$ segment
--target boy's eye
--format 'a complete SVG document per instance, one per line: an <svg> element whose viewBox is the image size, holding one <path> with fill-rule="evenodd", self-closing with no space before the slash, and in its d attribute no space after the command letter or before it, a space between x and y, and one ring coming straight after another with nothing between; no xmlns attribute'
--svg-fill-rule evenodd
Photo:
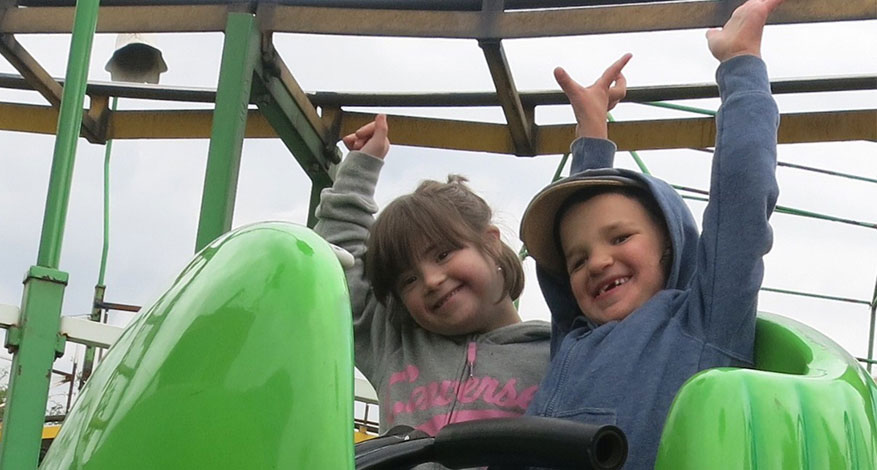
<svg viewBox="0 0 877 470"><path fill-rule="evenodd" d="M448 258L451 254L451 250L442 250L437 253L436 258L438 261L442 261Z"/></svg>
<svg viewBox="0 0 877 470"><path fill-rule="evenodd" d="M570 262L568 263L567 267L568 273L572 273L576 271L586 264L587 258L583 256L579 256L581 257L572 258Z"/></svg>

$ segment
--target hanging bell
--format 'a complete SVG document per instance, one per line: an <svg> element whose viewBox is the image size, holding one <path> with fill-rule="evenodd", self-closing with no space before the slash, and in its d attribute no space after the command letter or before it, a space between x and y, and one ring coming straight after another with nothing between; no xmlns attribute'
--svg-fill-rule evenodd
<svg viewBox="0 0 877 470"><path fill-rule="evenodd" d="M146 35L137 33L127 33L117 35L115 52L105 66L105 70L110 72L112 81L117 81L158 84L160 73L166 72L168 69L161 52Z"/></svg>

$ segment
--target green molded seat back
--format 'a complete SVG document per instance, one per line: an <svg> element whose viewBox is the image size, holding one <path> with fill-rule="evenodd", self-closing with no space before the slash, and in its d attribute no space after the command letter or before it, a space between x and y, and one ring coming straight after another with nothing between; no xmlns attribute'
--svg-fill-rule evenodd
<svg viewBox="0 0 877 470"><path fill-rule="evenodd" d="M771 314L759 314L755 349L756 369L719 368L707 370L695 375L684 384L673 403L662 436L656 467L661 470L678 469L854 469L871 470L877 468L877 385L856 360L838 345L817 331L791 319Z"/></svg>
<svg viewBox="0 0 877 470"><path fill-rule="evenodd" d="M328 243L305 227L282 223L262 223L232 231L199 252L170 287L152 306L144 309L108 353L86 385L43 462L42 470L269 469L353 469L353 362L350 304L343 270Z"/></svg>

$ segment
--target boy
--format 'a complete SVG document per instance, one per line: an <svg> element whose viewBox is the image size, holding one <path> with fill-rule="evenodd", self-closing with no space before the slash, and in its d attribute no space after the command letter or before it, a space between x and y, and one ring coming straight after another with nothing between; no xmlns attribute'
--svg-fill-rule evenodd
<svg viewBox="0 0 877 470"><path fill-rule="evenodd" d="M710 201L704 213L702 234L698 237L695 221L679 195L668 184L650 176L611 167L615 146L607 139L606 114L625 94L626 86L621 70L630 58L628 54L616 62L590 87L579 86L559 67L554 74L573 106L577 121L577 139L572 145L574 174L545 188L531 201L522 221L521 238L536 261L540 284L552 313L552 364L527 413L568 418L585 422L617 424L627 435L630 447L626 468L653 468L666 413L682 383L701 369L724 366L752 367L757 294L763 277L762 257L771 247L772 235L768 220L778 196L775 171L778 112L770 93L765 66L759 57L761 36L766 18L783 0L750 0L736 10L724 27L707 32L710 51L721 63L716 75L723 104L717 117L717 138L711 178Z"/></svg>

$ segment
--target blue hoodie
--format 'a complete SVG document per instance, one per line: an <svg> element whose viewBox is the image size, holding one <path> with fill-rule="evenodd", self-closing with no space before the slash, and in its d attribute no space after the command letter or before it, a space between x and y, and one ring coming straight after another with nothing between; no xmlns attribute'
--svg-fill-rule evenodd
<svg viewBox="0 0 877 470"><path fill-rule="evenodd" d="M528 409L528 414L566 418L584 422L615 424L626 433L630 445L626 469L653 469L664 421L676 392L689 377L704 369L723 366L752 367L757 297L763 276L763 256L771 249L772 233L768 221L779 193L775 177L778 112L770 91L765 62L754 56L739 56L719 65L717 76L722 104L717 117L716 149L712 164L710 200L704 212L702 233L699 237L696 224L684 201L669 184L654 177L612 167L615 147L611 141L583 138L572 143L572 172L619 174L642 181L656 199L666 221L673 250L672 266L664 288L624 319L596 326L582 315L571 292L568 277L558 277L537 266L538 279L552 315L552 361L547 374Z"/></svg>

